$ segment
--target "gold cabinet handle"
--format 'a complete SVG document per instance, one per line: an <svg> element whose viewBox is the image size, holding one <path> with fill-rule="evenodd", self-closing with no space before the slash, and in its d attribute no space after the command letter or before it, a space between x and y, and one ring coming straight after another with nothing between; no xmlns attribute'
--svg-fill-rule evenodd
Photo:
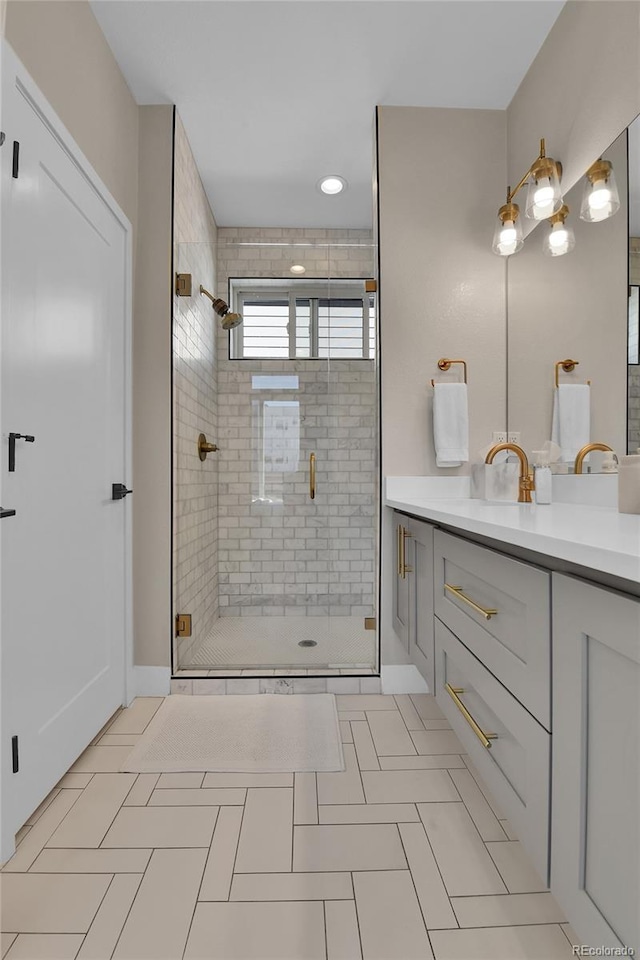
<svg viewBox="0 0 640 960"><path fill-rule="evenodd" d="M406 579L406 573L413 572L413 568L406 564L406 541L411 535L407 529L403 525L399 524L397 530L397 545L398 567L398 576L402 579Z"/></svg>
<svg viewBox="0 0 640 960"><path fill-rule="evenodd" d="M468 605L476 612L488 620L497 615L498 609L483 608L464 594L461 587L452 585L445 583L444 586L446 591L448 591Z"/></svg>
<svg viewBox="0 0 640 960"><path fill-rule="evenodd" d="M316 491L316 454L311 452L309 460L309 495L312 500L315 499Z"/></svg>
<svg viewBox="0 0 640 960"><path fill-rule="evenodd" d="M464 693L464 688L452 687L449 683L445 683L445 688L459 710L479 740L486 749L490 749L492 745L491 740L499 738L493 733L485 733L472 716L460 698L460 694Z"/></svg>

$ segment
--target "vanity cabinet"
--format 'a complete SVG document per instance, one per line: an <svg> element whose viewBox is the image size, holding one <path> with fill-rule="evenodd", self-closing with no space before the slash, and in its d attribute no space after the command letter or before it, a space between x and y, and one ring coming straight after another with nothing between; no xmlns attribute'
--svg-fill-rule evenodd
<svg viewBox="0 0 640 960"><path fill-rule="evenodd" d="M395 631L408 653L412 662L418 667L432 693L435 688L434 643L433 575L433 545L434 529L432 525L402 514L394 513L395 572L393 598L393 623Z"/></svg>
<svg viewBox="0 0 640 960"><path fill-rule="evenodd" d="M442 710L488 788L583 944L596 947L640 949L640 597L558 570L555 559L541 556L503 551L398 512L405 562L411 567L406 588L407 650L425 676ZM429 653L432 648L436 683L429 679ZM425 623L431 612L433 635Z"/></svg>
<svg viewBox="0 0 640 960"><path fill-rule="evenodd" d="M436 618L436 699L501 810L508 818L542 879L548 884L550 735L449 629Z"/></svg>
<svg viewBox="0 0 640 960"><path fill-rule="evenodd" d="M550 576L548 572L437 529L434 542L435 613L469 649L546 729L550 730L551 717L550 696Z"/></svg>
<svg viewBox="0 0 640 960"><path fill-rule="evenodd" d="M584 943L613 947L628 946L640 950L640 600L564 575L553 574L553 725L551 889Z"/></svg>

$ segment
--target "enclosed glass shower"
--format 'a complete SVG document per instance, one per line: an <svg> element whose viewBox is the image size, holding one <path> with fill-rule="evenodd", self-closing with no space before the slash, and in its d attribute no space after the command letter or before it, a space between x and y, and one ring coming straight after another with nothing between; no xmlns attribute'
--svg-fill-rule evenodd
<svg viewBox="0 0 640 960"><path fill-rule="evenodd" d="M377 548L379 504L378 377L379 356L373 247L369 231L316 231L318 235L293 242L282 234L303 232L220 228L216 243L178 244L174 253L176 274L190 278L175 288L173 340L173 606L178 634L174 644L174 671L196 674L317 674L377 672L378 657L376 618L378 585ZM242 322L225 331L231 313L240 313Z"/></svg>

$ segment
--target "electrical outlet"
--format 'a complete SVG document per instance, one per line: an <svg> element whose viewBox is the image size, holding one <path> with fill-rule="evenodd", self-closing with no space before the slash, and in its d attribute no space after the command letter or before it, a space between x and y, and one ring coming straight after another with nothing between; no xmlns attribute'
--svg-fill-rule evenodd
<svg viewBox="0 0 640 960"><path fill-rule="evenodd" d="M521 439L520 441L521 435L520 431L509 431L507 435L507 442L516 444L520 445Z"/></svg>
<svg viewBox="0 0 640 960"><path fill-rule="evenodd" d="M507 442L507 431L493 431L492 436L492 441L494 444L503 443Z"/></svg>

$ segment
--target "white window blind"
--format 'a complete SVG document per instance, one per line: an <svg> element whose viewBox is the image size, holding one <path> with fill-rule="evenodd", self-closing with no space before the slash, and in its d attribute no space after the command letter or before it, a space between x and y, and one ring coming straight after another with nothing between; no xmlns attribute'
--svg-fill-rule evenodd
<svg viewBox="0 0 640 960"><path fill-rule="evenodd" d="M331 284L298 284L263 287L265 281L237 280L232 283L232 301L235 309L243 315L243 323L232 331L230 342L231 359L371 359L375 357L376 333L375 296L365 292L363 281L340 281L340 289L335 296L322 295Z"/></svg>

